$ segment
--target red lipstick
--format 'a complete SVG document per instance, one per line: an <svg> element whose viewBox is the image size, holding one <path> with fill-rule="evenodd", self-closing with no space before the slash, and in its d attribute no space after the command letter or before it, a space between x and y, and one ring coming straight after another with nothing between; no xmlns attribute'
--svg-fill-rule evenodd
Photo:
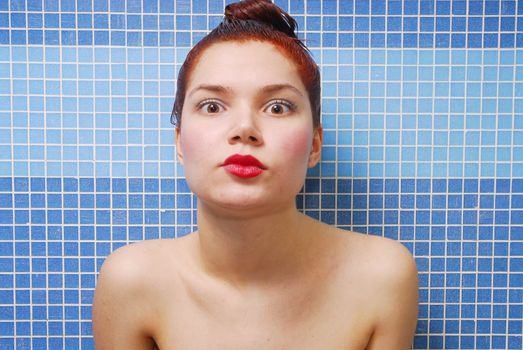
<svg viewBox="0 0 523 350"><path fill-rule="evenodd" d="M266 168L258 159L250 155L242 155L236 154L227 158L222 165L226 171L235 176L242 178L252 178L257 176L261 174Z"/></svg>

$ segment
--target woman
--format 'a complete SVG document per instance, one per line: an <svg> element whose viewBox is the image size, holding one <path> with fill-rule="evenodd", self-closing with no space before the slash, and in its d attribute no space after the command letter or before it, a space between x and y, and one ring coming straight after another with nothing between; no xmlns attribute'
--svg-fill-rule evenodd
<svg viewBox="0 0 523 350"><path fill-rule="evenodd" d="M417 318L417 272L411 256L403 246L391 240L339 230L312 219L297 211L295 197L303 184L307 168L315 166L319 160L322 141L320 121L320 84L318 68L294 33L295 23L290 16L268 1L250 0L226 6L224 21L190 52L180 72L175 107L178 158L185 168L187 182L198 198L198 231L179 239L140 242L117 250L105 262L99 277L93 308L94 337L98 349L354 349L406 349L410 347Z"/></svg>

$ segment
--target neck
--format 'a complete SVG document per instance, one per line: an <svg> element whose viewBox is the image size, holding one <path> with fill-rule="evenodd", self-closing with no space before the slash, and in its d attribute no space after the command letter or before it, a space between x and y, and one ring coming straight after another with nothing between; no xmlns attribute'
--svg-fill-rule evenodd
<svg viewBox="0 0 523 350"><path fill-rule="evenodd" d="M296 275L306 268L307 259L304 259L311 246L311 233L312 220L297 211L294 205L261 213L241 213L224 210L217 210L199 201L198 210L198 220L199 256L205 272L226 281L238 287L255 284L273 284L281 281L288 280L289 276Z"/></svg>

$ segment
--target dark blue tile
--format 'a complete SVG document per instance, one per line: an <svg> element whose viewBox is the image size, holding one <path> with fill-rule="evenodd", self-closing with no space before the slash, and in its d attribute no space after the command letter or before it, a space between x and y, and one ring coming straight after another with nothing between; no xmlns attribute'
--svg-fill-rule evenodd
<svg viewBox="0 0 523 350"><path fill-rule="evenodd" d="M320 14L321 12L321 2L309 1L307 2L306 3L307 8L306 10L308 14Z"/></svg>
<svg viewBox="0 0 523 350"><path fill-rule="evenodd" d="M157 195L146 195L145 198L145 208L159 208L159 196Z"/></svg>
<svg viewBox="0 0 523 350"><path fill-rule="evenodd" d="M8 28L10 27L9 22L9 17L7 13L0 13L0 27L4 28Z"/></svg>
<svg viewBox="0 0 523 350"><path fill-rule="evenodd" d="M160 182L160 188L162 193L174 193L175 189L175 181L172 179L161 179Z"/></svg>
<svg viewBox="0 0 523 350"><path fill-rule="evenodd" d="M43 25L43 18L41 13L31 13L27 14L27 27L30 28L42 29Z"/></svg>
<svg viewBox="0 0 523 350"><path fill-rule="evenodd" d="M346 33L341 34L341 32L338 39L339 47L344 48L349 48L354 47L354 41L353 34L351 33Z"/></svg>
<svg viewBox="0 0 523 350"><path fill-rule="evenodd" d="M386 14L386 2L379 0L372 0L371 3L371 13L373 17L376 15L382 15Z"/></svg>
<svg viewBox="0 0 523 350"><path fill-rule="evenodd" d="M387 47L394 48L398 48L402 47L402 42L401 38L402 38L401 34L387 34Z"/></svg>
<svg viewBox="0 0 523 350"><path fill-rule="evenodd" d="M452 8L452 15L466 15L467 1L455 0L451 2Z"/></svg>
<svg viewBox="0 0 523 350"><path fill-rule="evenodd" d="M61 44L64 45L72 45L76 44L76 31L61 31Z"/></svg>
<svg viewBox="0 0 523 350"><path fill-rule="evenodd" d="M141 16L137 15L127 15L126 17L127 22L126 23L126 28L129 29L141 29L142 27L142 25Z"/></svg>
<svg viewBox="0 0 523 350"><path fill-rule="evenodd" d="M500 11L499 1L486 1L484 7L485 7L484 12L485 15L499 15Z"/></svg>
<svg viewBox="0 0 523 350"><path fill-rule="evenodd" d="M143 4L143 12L146 13L157 13L158 11L158 1L144 1Z"/></svg>
<svg viewBox="0 0 523 350"><path fill-rule="evenodd" d="M514 48L515 46L515 35L513 34L506 34L502 33L501 35L500 33L500 47L503 48Z"/></svg>
<svg viewBox="0 0 523 350"><path fill-rule="evenodd" d="M495 185L496 193L510 193L510 179L499 179L499 178L495 180Z"/></svg>
<svg viewBox="0 0 523 350"><path fill-rule="evenodd" d="M434 38L433 34L419 34L419 47L422 48L429 48L433 47L433 44Z"/></svg>
<svg viewBox="0 0 523 350"><path fill-rule="evenodd" d="M372 16L371 19L371 29L373 32L378 31L385 31L385 17L383 16Z"/></svg>
<svg viewBox="0 0 523 350"><path fill-rule="evenodd" d="M21 194L15 193L14 196L14 204L15 208L29 208L29 195L27 194Z"/></svg>
<svg viewBox="0 0 523 350"><path fill-rule="evenodd" d="M354 6L353 1L343 1L338 3L339 7L339 13L342 14L354 14Z"/></svg>
<svg viewBox="0 0 523 350"><path fill-rule="evenodd" d="M363 48L369 47L369 34L365 33L355 33L354 36L354 47Z"/></svg>
<svg viewBox="0 0 523 350"><path fill-rule="evenodd" d="M81 194L80 197L80 208L94 208L95 196L92 194ZM82 212L85 213L87 212Z"/></svg>
<svg viewBox="0 0 523 350"><path fill-rule="evenodd" d="M419 9L420 14L425 15L433 15L434 13L434 2L432 1L421 1L420 4L420 11Z"/></svg>
<svg viewBox="0 0 523 350"><path fill-rule="evenodd" d="M45 180L44 178L34 177L32 178L30 178L30 190L33 192L44 192L45 190Z"/></svg>
<svg viewBox="0 0 523 350"><path fill-rule="evenodd" d="M92 15L80 14L76 16L78 17L77 18L78 28L81 28L88 29L93 27L93 17Z"/></svg>
<svg viewBox="0 0 523 350"><path fill-rule="evenodd" d="M441 32L446 32L450 31L450 17L436 17L436 31Z"/></svg>
<svg viewBox="0 0 523 350"><path fill-rule="evenodd" d="M107 178L97 178L95 179L96 183L96 192L109 192L110 190L111 183L111 179Z"/></svg>
<svg viewBox="0 0 523 350"><path fill-rule="evenodd" d="M11 11L22 11L26 10L25 3L25 1L15 0L10 0L10 5L9 7Z"/></svg>
<svg viewBox="0 0 523 350"><path fill-rule="evenodd" d="M480 179L480 192L483 193L493 193L494 191L494 187L495 183L494 179Z"/></svg>
<svg viewBox="0 0 523 350"><path fill-rule="evenodd" d="M145 192L149 193L153 192L154 193L160 192L159 191L160 182L159 179L146 179L144 180Z"/></svg>
<svg viewBox="0 0 523 350"><path fill-rule="evenodd" d="M416 32L418 31L418 19L415 17L404 17L403 20L403 31L407 31Z"/></svg>
<svg viewBox="0 0 523 350"><path fill-rule="evenodd" d="M476 1L469 1L469 8L468 14L471 15L483 15L483 1L479 1L475 0Z"/></svg>
<svg viewBox="0 0 523 350"><path fill-rule="evenodd" d="M452 48L462 48L466 47L466 35L464 34L452 34L451 37L451 44Z"/></svg>
<svg viewBox="0 0 523 350"><path fill-rule="evenodd" d="M129 188L129 192L143 192L143 179L137 178L130 178L128 184Z"/></svg>
<svg viewBox="0 0 523 350"><path fill-rule="evenodd" d="M130 46L141 46L142 44L142 33L140 32L127 32L127 45Z"/></svg>
<svg viewBox="0 0 523 350"><path fill-rule="evenodd" d="M24 30L12 30L11 33L11 44L20 45L25 45L26 43L26 31Z"/></svg>
<svg viewBox="0 0 523 350"><path fill-rule="evenodd" d="M482 38L481 34L468 34L467 39L467 43L469 48L481 48L482 46Z"/></svg>
<svg viewBox="0 0 523 350"><path fill-rule="evenodd" d="M25 13L11 13L11 27L14 28L25 28L26 26L26 17Z"/></svg>
<svg viewBox="0 0 523 350"><path fill-rule="evenodd" d="M125 45L126 43L126 41L125 32L121 31L111 31L111 45L118 46Z"/></svg>
<svg viewBox="0 0 523 350"><path fill-rule="evenodd" d="M387 32L400 31L402 30L402 17L398 16L390 16L388 17L387 18Z"/></svg>
<svg viewBox="0 0 523 350"><path fill-rule="evenodd" d="M517 33L516 36L516 47L523 47L523 33ZM523 24L521 27L523 28Z"/></svg>
<svg viewBox="0 0 523 350"><path fill-rule="evenodd" d="M93 7L94 11L97 12L107 12L109 8L108 4L108 0L94 0Z"/></svg>
<svg viewBox="0 0 523 350"><path fill-rule="evenodd" d="M187 47L191 46L191 38L190 33L186 32L177 32L176 34L176 38L175 38L177 47L178 46L182 46Z"/></svg>
<svg viewBox="0 0 523 350"><path fill-rule="evenodd" d="M93 32L91 31L81 30L79 31L78 32L78 45L92 45L93 43Z"/></svg>
<svg viewBox="0 0 523 350"><path fill-rule="evenodd" d="M402 1L398 1L392 0L387 2L387 11L388 15L402 15Z"/></svg>
<svg viewBox="0 0 523 350"><path fill-rule="evenodd" d="M467 30L467 26L466 17L452 17L452 32L464 32Z"/></svg>
<svg viewBox="0 0 523 350"><path fill-rule="evenodd" d="M159 25L158 18L158 16L154 16L148 15L149 16L144 16L143 21L143 28L146 29L150 29L155 30L153 29L158 29Z"/></svg>
<svg viewBox="0 0 523 350"><path fill-rule="evenodd" d="M437 1L436 4L436 14L439 15L450 15L451 8L450 4L451 5L450 1Z"/></svg>
<svg viewBox="0 0 523 350"><path fill-rule="evenodd" d="M125 5L126 5L124 1L116 0L110 0L110 12L125 12Z"/></svg>
<svg viewBox="0 0 523 350"><path fill-rule="evenodd" d="M76 18L74 14L72 14L62 13L60 16L60 24L61 28L70 28L68 29L76 28Z"/></svg>
<svg viewBox="0 0 523 350"><path fill-rule="evenodd" d="M173 1L165 0L160 0L160 12L163 13L174 13L174 3Z"/></svg>
<svg viewBox="0 0 523 350"><path fill-rule="evenodd" d="M60 178L47 178L47 191L50 192L61 192L62 190L62 179Z"/></svg>
<svg viewBox="0 0 523 350"><path fill-rule="evenodd" d="M107 14L95 14L94 17L94 28L98 28L103 29L109 28L109 18Z"/></svg>
<svg viewBox="0 0 523 350"><path fill-rule="evenodd" d="M63 191L66 192L77 192L78 190L78 179L74 178L64 178L63 181Z"/></svg>
<svg viewBox="0 0 523 350"><path fill-rule="evenodd" d="M484 31L489 32L497 32L499 29L499 18L497 17L486 17L484 20Z"/></svg>
<svg viewBox="0 0 523 350"><path fill-rule="evenodd" d="M369 9L370 2L367 0L355 0L355 13L359 15L366 15L370 14L370 7Z"/></svg>
<svg viewBox="0 0 523 350"><path fill-rule="evenodd" d="M371 33L370 46L370 47L377 48L381 48L385 47L386 43L385 34L377 33Z"/></svg>
<svg viewBox="0 0 523 350"><path fill-rule="evenodd" d="M498 47L498 35L496 34L484 34L484 38L483 45L484 48L494 48Z"/></svg>
<svg viewBox="0 0 523 350"><path fill-rule="evenodd" d="M353 225L366 225L367 223L367 212L365 211L358 210L352 212L352 219Z"/></svg>
<svg viewBox="0 0 523 350"><path fill-rule="evenodd" d="M416 181L413 179L401 179L401 193L415 193L415 189Z"/></svg>
<svg viewBox="0 0 523 350"><path fill-rule="evenodd" d="M337 47L337 34L335 33L323 33L322 38L322 46L325 47ZM367 46L363 46L365 47L368 47L368 39L367 41Z"/></svg>
<svg viewBox="0 0 523 350"><path fill-rule="evenodd" d="M503 0L501 6L501 14L504 15L515 15L516 13L516 6L517 2L515 1L507 1Z"/></svg>
<svg viewBox="0 0 523 350"><path fill-rule="evenodd" d="M432 32L434 31L435 21L433 17L421 17L419 21L419 28L421 32Z"/></svg>
<svg viewBox="0 0 523 350"><path fill-rule="evenodd" d="M13 182L12 178L8 177L0 177L0 192L11 192L12 190L12 184ZM15 178L15 190L18 191L25 191L27 190L27 186L26 179L22 178Z"/></svg>
<svg viewBox="0 0 523 350"><path fill-rule="evenodd" d="M54 12L58 12L60 9L60 1L58 0L44 0L44 10L47 11ZM37 0L36 2L38 2Z"/></svg>
<svg viewBox="0 0 523 350"><path fill-rule="evenodd" d="M403 14L406 15L418 15L419 13L418 1L409 0L405 0L403 4Z"/></svg>
<svg viewBox="0 0 523 350"><path fill-rule="evenodd" d="M111 14L110 19L110 27L113 29L124 29L125 27L125 16L120 14Z"/></svg>
<svg viewBox="0 0 523 350"><path fill-rule="evenodd" d="M94 179L92 178L80 178L80 192L94 192Z"/></svg>
<svg viewBox="0 0 523 350"><path fill-rule="evenodd" d="M413 48L418 47L418 35L416 34L403 34L403 47L408 48Z"/></svg>
<svg viewBox="0 0 523 350"><path fill-rule="evenodd" d="M43 31L39 30L28 30L28 44L43 44Z"/></svg>
<svg viewBox="0 0 523 350"><path fill-rule="evenodd" d="M45 28L60 28L59 15L55 14L50 14L46 13L45 15L44 13L44 22Z"/></svg>

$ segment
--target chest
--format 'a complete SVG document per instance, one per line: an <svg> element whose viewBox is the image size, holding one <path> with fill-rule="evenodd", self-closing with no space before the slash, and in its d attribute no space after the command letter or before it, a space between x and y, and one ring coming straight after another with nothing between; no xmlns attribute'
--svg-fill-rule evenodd
<svg viewBox="0 0 523 350"><path fill-rule="evenodd" d="M348 302L323 291L273 297L260 296L247 298L206 291L198 293L195 297L191 293L165 304L157 326L156 340L160 349L182 350L187 349L228 349L257 350L284 349L288 350L297 349L364 349L372 333L372 322L366 315L362 301Z"/></svg>

